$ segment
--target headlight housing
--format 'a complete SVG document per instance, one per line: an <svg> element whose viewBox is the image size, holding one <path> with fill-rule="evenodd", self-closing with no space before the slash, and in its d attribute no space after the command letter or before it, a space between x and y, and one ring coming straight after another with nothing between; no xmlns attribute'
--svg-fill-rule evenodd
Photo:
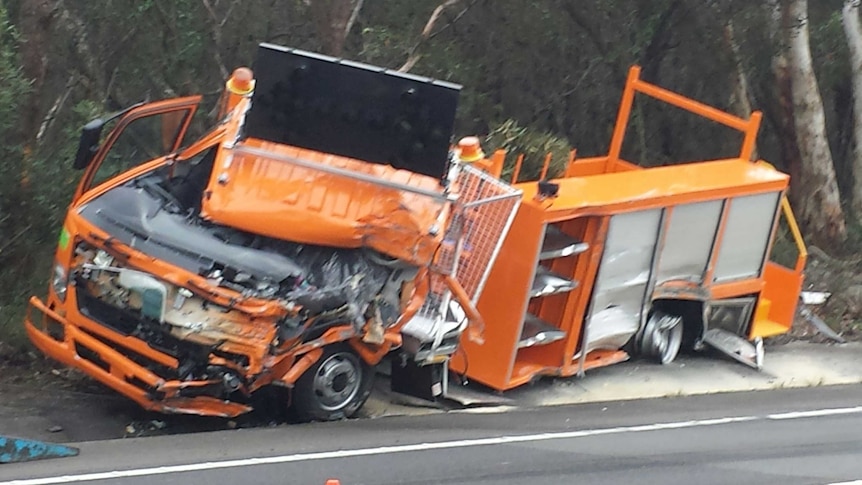
<svg viewBox="0 0 862 485"><path fill-rule="evenodd" d="M51 287L54 293L62 303L64 302L66 297L68 285L68 277L66 268L60 264L55 264L51 282Z"/></svg>

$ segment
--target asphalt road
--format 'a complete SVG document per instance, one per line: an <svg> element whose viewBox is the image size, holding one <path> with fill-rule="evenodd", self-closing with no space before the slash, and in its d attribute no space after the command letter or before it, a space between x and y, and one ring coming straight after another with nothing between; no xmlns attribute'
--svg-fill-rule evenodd
<svg viewBox="0 0 862 485"><path fill-rule="evenodd" d="M862 386L857 385L538 408L500 413L459 413L387 418L82 443L80 457L0 466L0 485L65 483L180 484L323 484L327 478L339 478L342 484L472 484L647 483L746 484L830 484L862 479Z"/></svg>

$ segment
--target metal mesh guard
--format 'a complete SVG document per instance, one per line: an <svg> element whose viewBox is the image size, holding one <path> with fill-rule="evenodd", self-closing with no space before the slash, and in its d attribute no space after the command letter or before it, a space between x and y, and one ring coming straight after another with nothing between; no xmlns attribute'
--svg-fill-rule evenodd
<svg viewBox="0 0 862 485"><path fill-rule="evenodd" d="M521 200L521 191L491 176L485 172L466 164L459 167L460 171L453 188L459 196L449 227L434 264L434 271L444 274L453 274L475 304L478 300L488 276L510 227ZM436 289L432 284L432 293Z"/></svg>

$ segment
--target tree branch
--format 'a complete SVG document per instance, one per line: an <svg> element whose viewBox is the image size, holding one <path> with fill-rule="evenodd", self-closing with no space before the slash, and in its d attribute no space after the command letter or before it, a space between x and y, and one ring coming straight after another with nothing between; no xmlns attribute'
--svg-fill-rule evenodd
<svg viewBox="0 0 862 485"><path fill-rule="evenodd" d="M408 60L397 70L400 72L407 72L412 69L421 57L419 50L423 43L431 39L459 20L478 0L474 0L468 5L448 23L438 31L431 32L436 23L445 10L460 3L463 0L447 0L436 7L429 18L418 40L411 49L408 55Z"/></svg>
<svg viewBox="0 0 862 485"><path fill-rule="evenodd" d="M363 5L364 0L357 0L350 17L345 27L344 34L345 38L350 32L354 24L358 17L358 15Z"/></svg>
<svg viewBox="0 0 862 485"><path fill-rule="evenodd" d="M37 146L40 146L45 134L52 124L57 114L65 103L71 93L74 86L73 77L71 77L67 83L65 92L58 97L43 119L35 138Z"/></svg>
<svg viewBox="0 0 862 485"><path fill-rule="evenodd" d="M213 57L223 79L227 79L228 75L228 71L221 57L220 52L222 44L222 33L221 28L227 18L227 15L221 22L219 19L214 9L209 0L202 0L203 5L208 12L212 21L212 31L214 47ZM230 9L227 14L230 15ZM233 3L230 8L232 9Z"/></svg>

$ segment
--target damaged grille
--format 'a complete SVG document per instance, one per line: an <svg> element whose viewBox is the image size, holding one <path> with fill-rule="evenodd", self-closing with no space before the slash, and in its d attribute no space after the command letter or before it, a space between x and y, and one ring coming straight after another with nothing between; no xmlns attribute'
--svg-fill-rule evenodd
<svg viewBox="0 0 862 485"><path fill-rule="evenodd" d="M77 305L80 312L91 319L125 336L135 336L140 323L139 319L130 313L114 307L97 299L84 290L82 285L78 285L77 298Z"/></svg>

